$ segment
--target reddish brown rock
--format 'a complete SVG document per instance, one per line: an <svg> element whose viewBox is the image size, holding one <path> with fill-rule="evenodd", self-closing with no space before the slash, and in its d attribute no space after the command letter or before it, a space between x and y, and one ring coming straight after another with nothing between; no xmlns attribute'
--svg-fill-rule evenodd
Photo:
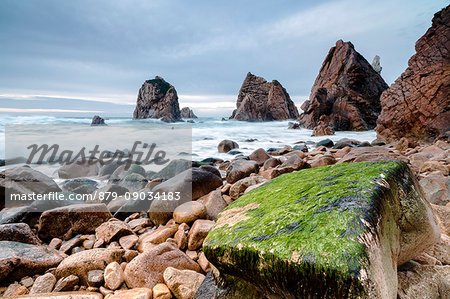
<svg viewBox="0 0 450 299"><path fill-rule="evenodd" d="M168 267L173 267L177 269L184 269L193 270L197 272L201 272L200 266L189 258L185 253L169 243L165 242L139 255L128 264L125 270L125 280L128 287L133 288L146 287L152 289L157 283L163 283L163 276L164 270Z"/></svg>
<svg viewBox="0 0 450 299"><path fill-rule="evenodd" d="M317 136L334 135L335 133L334 129L333 128L329 126L329 119L326 115L322 115L320 118L319 124L315 127L314 126L312 135Z"/></svg>
<svg viewBox="0 0 450 299"><path fill-rule="evenodd" d="M214 221L206 220L196 220L193 225L188 235L188 249L191 250L196 250L200 248L202 246L203 242L212 226L214 225Z"/></svg>
<svg viewBox="0 0 450 299"><path fill-rule="evenodd" d="M129 225L117 219L113 218L108 221L103 223L95 229L96 235L96 239L98 240L102 239L107 243L114 240L118 240L120 237L128 235L133 234L133 233Z"/></svg>
<svg viewBox="0 0 450 299"><path fill-rule="evenodd" d="M157 76L155 79L145 81L139 91L135 110L133 116L134 119L142 119L151 118L162 119L163 121L170 122L181 120L181 113L179 107L177 92L174 87L162 78Z"/></svg>
<svg viewBox="0 0 450 299"><path fill-rule="evenodd" d="M248 73L240 89L236 105L237 105L237 109L234 110L230 118L243 121L256 121L279 120L294 119L298 117L298 110L287 92L278 81L267 82L264 78Z"/></svg>
<svg viewBox="0 0 450 299"><path fill-rule="evenodd" d="M40 240L37 238L27 223L12 223L10 224L0 224L0 241L12 241L30 244L39 245L41 244Z"/></svg>
<svg viewBox="0 0 450 299"><path fill-rule="evenodd" d="M380 95L388 87L382 78L372 67L354 48L352 43L338 40L335 47L331 48L323 64L312 88L311 92L310 99L301 106L304 111L299 117L299 121L302 126L312 129L318 125L322 115L328 116L330 126L335 130L369 130L375 127L377 118L381 110L380 101Z"/></svg>
<svg viewBox="0 0 450 299"><path fill-rule="evenodd" d="M376 130L378 134L378 138L390 141L404 137L414 140L431 141L440 135L444 135L449 138L450 128L450 21L450 5L434 15L432 25L424 35L415 44L416 53L410 58L406 71L383 94L381 98L382 111L378 120Z"/></svg>

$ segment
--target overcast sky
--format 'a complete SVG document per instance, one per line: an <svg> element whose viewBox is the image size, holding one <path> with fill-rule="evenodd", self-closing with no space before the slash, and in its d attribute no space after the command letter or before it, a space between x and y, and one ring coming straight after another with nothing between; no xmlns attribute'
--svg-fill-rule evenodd
<svg viewBox="0 0 450 299"><path fill-rule="evenodd" d="M389 85L407 68L407 61L414 52L415 41L430 27L433 14L445 6L448 1L402 0L375 1L371 0L311 1L286 0L270 1L206 1L86 0L69 1L53 0L0 0L0 112L49 113L69 111L83 114L98 113L105 115L131 115L139 88L145 80L159 75L175 86L182 106L191 106L198 115L229 116L234 106L238 91L247 72L251 72L269 80L278 79L298 105L309 96L312 84L329 49L339 39L352 42L357 49L370 63L375 55L381 56L382 75Z"/></svg>

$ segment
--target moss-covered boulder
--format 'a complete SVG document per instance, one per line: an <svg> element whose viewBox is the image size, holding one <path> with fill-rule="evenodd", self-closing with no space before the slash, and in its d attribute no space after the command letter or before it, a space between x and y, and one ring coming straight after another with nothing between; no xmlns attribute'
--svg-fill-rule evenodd
<svg viewBox="0 0 450 299"><path fill-rule="evenodd" d="M203 249L208 259L220 272L219 281L224 285L228 284L230 288L239 288L243 281L271 298L397 298L397 265L405 262L429 247L440 238L438 221L422 194L416 181L405 163L397 161L378 162L347 163L304 170L283 175L244 195L229 206L219 215L216 223L204 242ZM228 293L238 294L239 289ZM224 294L215 297L228 298Z"/></svg>

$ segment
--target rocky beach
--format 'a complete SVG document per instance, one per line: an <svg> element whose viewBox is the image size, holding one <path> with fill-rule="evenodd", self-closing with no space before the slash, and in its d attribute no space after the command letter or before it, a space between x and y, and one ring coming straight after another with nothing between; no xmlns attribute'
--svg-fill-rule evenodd
<svg viewBox="0 0 450 299"><path fill-rule="evenodd" d="M410 59L407 68L391 86L384 81L378 55L371 64L357 50L359 45L338 39L323 60L307 101L298 109L282 82L263 78L248 71L236 97L236 109L226 118L197 117L195 107L180 107L176 85L160 76L144 81L138 92L134 114L124 119L92 114L88 117L41 119L41 123L57 127L52 121L77 129L78 125L108 140L112 136L136 131L150 138L156 128L165 127L164 136L188 127L190 149L173 147L174 155L165 156L155 150L152 161L161 167L151 168L129 147L120 152L124 159L106 163L104 157L115 157L113 152L106 151L82 160L76 157L68 162L51 164L63 155L50 158L41 163L30 163L17 151L3 153L0 183L0 297L5 298L139 299L282 298L384 298L401 299L450 298L450 5L435 14L428 30L415 44L415 53ZM39 200L10 203L7 199L14 196L26 198L40 196ZM12 118L4 120L4 125L20 120ZM61 126L62 135L70 131ZM29 129L29 135L39 133ZM119 144L120 150L129 145Z"/></svg>

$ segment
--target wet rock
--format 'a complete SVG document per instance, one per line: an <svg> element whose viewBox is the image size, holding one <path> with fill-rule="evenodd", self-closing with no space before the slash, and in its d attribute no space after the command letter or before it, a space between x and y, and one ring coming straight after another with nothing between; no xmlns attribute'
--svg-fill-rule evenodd
<svg viewBox="0 0 450 299"><path fill-rule="evenodd" d="M112 241L118 240L120 237L133 234L132 230L128 224L114 218L112 218L108 221L103 223L95 229L96 240L104 240L106 244Z"/></svg>
<svg viewBox="0 0 450 299"><path fill-rule="evenodd" d="M248 73L240 89L236 105L237 109L234 110L230 119L234 119L244 121L258 121L296 119L299 115L296 107L286 90L283 87L276 79L271 82L267 82L264 78Z"/></svg>
<svg viewBox="0 0 450 299"><path fill-rule="evenodd" d="M206 208L206 218L210 220L215 220L217 216L227 205L226 201L223 198L220 190L215 190L211 192L204 199L204 204Z"/></svg>
<svg viewBox="0 0 450 299"><path fill-rule="evenodd" d="M24 223L13 223L9 224L0 224L0 241L12 241L30 244L37 245L41 244L40 240L38 239L31 229L28 224Z"/></svg>
<svg viewBox="0 0 450 299"><path fill-rule="evenodd" d="M236 199L240 197L249 187L255 185L265 182L266 180L264 177L260 176L251 176L240 180L233 184L230 189L229 194L232 199Z"/></svg>
<svg viewBox="0 0 450 299"><path fill-rule="evenodd" d="M257 162L259 166L262 166L270 157L264 149L260 148L256 150L249 155L249 159Z"/></svg>
<svg viewBox="0 0 450 299"><path fill-rule="evenodd" d="M131 173L133 174L129 174L122 179L119 183L119 186L121 186L127 189L131 192L135 192L145 188L146 184L147 185L148 181L145 177L141 175L136 173Z"/></svg>
<svg viewBox="0 0 450 299"><path fill-rule="evenodd" d="M181 120L181 113L179 108L177 92L173 86L160 77L156 76L155 79L145 81L139 91L135 110L133 114L133 119L146 119L148 118L161 119L166 122L171 122Z"/></svg>
<svg viewBox="0 0 450 299"><path fill-rule="evenodd" d="M151 289L158 283L163 283L163 276L164 270L168 267L173 267L177 269L184 269L193 270L197 272L201 271L199 265L193 261L183 252L174 246L166 242L159 245L149 250L144 252L133 259L127 266L125 270L125 280L128 287L132 288L147 287Z"/></svg>
<svg viewBox="0 0 450 299"><path fill-rule="evenodd" d="M337 163L339 164L347 162L376 162L394 160L405 160L405 157L400 156L391 151L385 147L381 146L375 146L371 147L367 147L359 148L360 147L351 148L349 152L340 159Z"/></svg>
<svg viewBox="0 0 450 299"><path fill-rule="evenodd" d="M101 299L103 298L102 294L96 292L80 291L75 291L71 292L56 292L47 294L25 295L17 298L26 299L37 299L39 298L44 299L42 298L51 299L68 299L66 298L75 299Z"/></svg>
<svg viewBox="0 0 450 299"><path fill-rule="evenodd" d="M192 202L187 202L179 206L174 210L173 215L173 219L178 223L191 223L198 219L201 219L206 218L207 212L205 205L199 202L195 201L190 201Z"/></svg>
<svg viewBox="0 0 450 299"><path fill-rule="evenodd" d="M63 191L67 192L71 192L79 194L85 194L92 193L96 188L98 184L95 180L90 179L86 178L75 178L66 181L62 183L61 187L62 187Z"/></svg>
<svg viewBox="0 0 450 299"><path fill-rule="evenodd" d="M141 235L139 238L138 250L143 252L154 247L159 244L164 243L167 239L172 237L176 233L178 229L178 225L174 224L167 224L167 225L159 227L155 230L145 234Z"/></svg>
<svg viewBox="0 0 450 299"><path fill-rule="evenodd" d="M232 150L233 149L239 148L239 146L235 141L229 140L222 140L218 145L218 152L221 153L226 153Z"/></svg>
<svg viewBox="0 0 450 299"><path fill-rule="evenodd" d="M281 161L279 159L275 158L271 158L267 160L266 160L263 166L264 169L267 169L275 167L281 164Z"/></svg>
<svg viewBox="0 0 450 299"><path fill-rule="evenodd" d="M98 248L96 249L86 250L72 255L64 259L58 266L56 270L56 277L61 278L66 277L73 274L79 277L81 285L88 285L88 275L89 271L96 270L104 270L107 264L115 261L116 262L121 263L124 251L120 249L110 249Z"/></svg>
<svg viewBox="0 0 450 299"><path fill-rule="evenodd" d="M43 246L22 243L9 241L0 241L0 281L14 281L26 276L32 276L35 274L40 274L57 265L63 260L64 255L54 250L49 249Z"/></svg>
<svg viewBox="0 0 450 299"><path fill-rule="evenodd" d="M97 115L95 115L92 120L91 125L92 126L106 125L105 120L101 117Z"/></svg>
<svg viewBox="0 0 450 299"><path fill-rule="evenodd" d="M378 138L388 141L397 140L403 137L413 140L420 140L431 141L438 137L447 135L450 127L450 116L449 103L450 85L446 68L441 66L447 65L450 58L448 47L448 37L450 33L450 7L448 6L433 16L432 25L422 37L415 44L416 53L408 60L408 67L405 71L381 96L381 102L382 110L377 122L376 132L378 133Z"/></svg>
<svg viewBox="0 0 450 299"><path fill-rule="evenodd" d="M76 235L81 233L84 234L94 233L96 228L108 220L112 217L105 204L79 204L53 209L42 213L39 222L38 234L41 239L46 240L56 237L67 240Z"/></svg>
<svg viewBox="0 0 450 299"><path fill-rule="evenodd" d="M100 169L100 165L98 161L94 160L85 159L70 163L66 163L58 169L58 174L59 178L64 179L70 179L84 177L90 177L98 175Z"/></svg>
<svg viewBox="0 0 450 299"><path fill-rule="evenodd" d="M308 168L310 168L310 165L305 161L297 155L290 155L280 166L281 168L285 167L289 167L295 169L293 170L298 170Z"/></svg>
<svg viewBox="0 0 450 299"><path fill-rule="evenodd" d="M9 285L4 294L3 297L7 298L14 297L26 294L28 291L26 287L16 283Z"/></svg>
<svg viewBox="0 0 450 299"><path fill-rule="evenodd" d="M212 226L214 225L214 222L209 220L196 220L192 226L191 230L189 231L188 238L188 249L191 250L196 250L200 248L202 246L203 242Z"/></svg>
<svg viewBox="0 0 450 299"><path fill-rule="evenodd" d="M175 296L180 299L193 299L198 289L203 281L205 277L204 275L194 271L188 270L179 270L172 267L168 267L164 272L164 280L166 284Z"/></svg>
<svg viewBox="0 0 450 299"><path fill-rule="evenodd" d="M266 296L293 297L326 297L328 293L340 298L350 297L355 293L372 298L395 298L397 291L397 266L409 261L437 242L439 237L438 222L429 205L423 197L414 177L405 163L394 161L390 162L352 163L308 169L284 175L244 195L229 206L218 216L217 221L202 245L207 258L220 272L220 279L237 281L253 285L253 289L262 291ZM365 273L363 278L355 273Z"/></svg>
<svg viewBox="0 0 450 299"><path fill-rule="evenodd" d="M124 273L120 265L116 262L112 262L105 267L104 273L105 287L109 289L114 290L118 289L122 284L124 281Z"/></svg>
<svg viewBox="0 0 450 299"><path fill-rule="evenodd" d="M321 156L311 161L310 162L311 167L317 167L331 165L336 163L336 159L333 156L329 155L323 155L325 156Z"/></svg>
<svg viewBox="0 0 450 299"><path fill-rule="evenodd" d="M333 147L334 144L332 140L328 139L323 139L325 140L322 140L318 142L317 141L316 148L322 146L329 147L329 148Z"/></svg>
<svg viewBox="0 0 450 299"><path fill-rule="evenodd" d="M167 180L191 168L192 166L192 162L187 160L181 159L177 159L170 161L164 168L154 175L153 174L152 178L159 178L165 180Z"/></svg>
<svg viewBox="0 0 450 299"><path fill-rule="evenodd" d="M38 277L35 281L29 293L32 294L46 293L50 293L53 289L56 283L56 277L51 273L47 273L43 275Z"/></svg>
<svg viewBox="0 0 450 299"><path fill-rule="evenodd" d="M248 176L252 173L257 173L259 169L258 163L254 161L251 161L242 159L238 159L233 161L232 161L230 165L228 166L226 175L226 179L228 183L234 183L243 178Z"/></svg>
<svg viewBox="0 0 450 299"><path fill-rule="evenodd" d="M194 114L193 110L188 107L185 107L181 109L181 117L184 118L196 118L198 117Z"/></svg>

